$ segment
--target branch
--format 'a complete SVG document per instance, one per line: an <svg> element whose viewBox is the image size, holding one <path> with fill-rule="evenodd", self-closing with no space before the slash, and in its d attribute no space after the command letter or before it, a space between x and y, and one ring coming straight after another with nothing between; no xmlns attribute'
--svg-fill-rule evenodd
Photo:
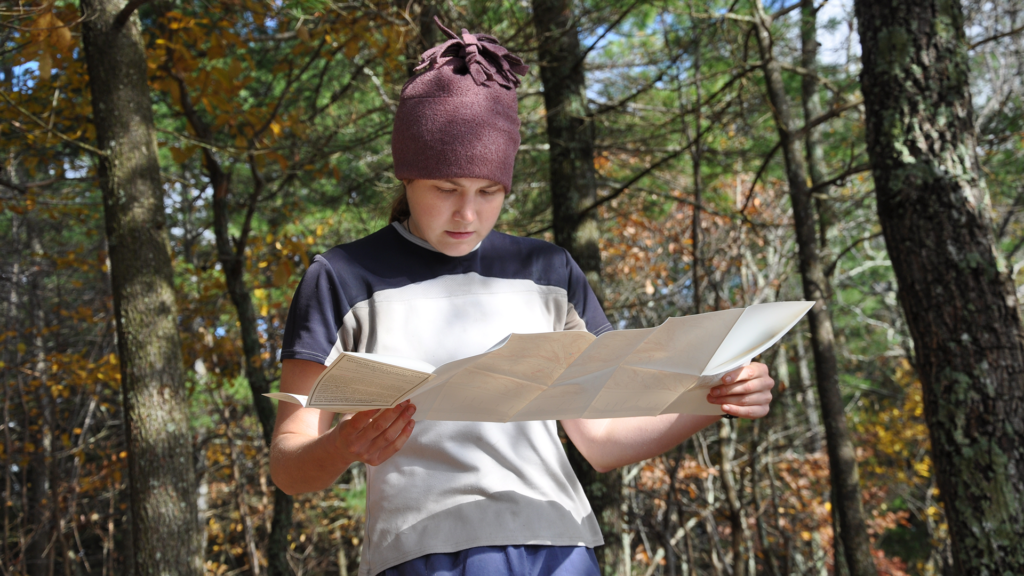
<svg viewBox="0 0 1024 576"><path fill-rule="evenodd" d="M785 8L781 9L775 13L769 16L770 21L773 21L793 11L801 6L801 2L798 1Z"/></svg>
<svg viewBox="0 0 1024 576"><path fill-rule="evenodd" d="M0 185L25 195L33 188L42 188L58 182L75 181L92 180L96 179L91 177L75 178L54 177L47 180L38 181L19 184L0 178Z"/></svg>
<svg viewBox="0 0 1024 576"><path fill-rule="evenodd" d="M119 29L123 27L134 12L143 5L149 2L151 0L130 0L117 15L112 26L116 29Z"/></svg>
<svg viewBox="0 0 1024 576"><path fill-rule="evenodd" d="M642 0L636 0L624 10L615 21L610 24L591 45L582 52L572 67L573 70L580 65L591 51L613 30L622 22L625 18Z"/></svg>
<svg viewBox="0 0 1024 576"><path fill-rule="evenodd" d="M987 43L995 41L1024 31L1024 24L1007 32L995 35L981 40L970 45L968 49L973 50Z"/></svg>
<svg viewBox="0 0 1024 576"><path fill-rule="evenodd" d="M756 23L756 21L753 17L729 12L718 14L696 13L690 14L691 18L714 20L734 20L746 23Z"/></svg>
<svg viewBox="0 0 1024 576"><path fill-rule="evenodd" d="M767 167L774 156L781 147L781 139L768 153L755 176L751 184L742 208L739 211L740 214L744 214L750 203L756 185L764 173Z"/></svg>
<svg viewBox="0 0 1024 576"><path fill-rule="evenodd" d="M819 125L824 123L850 109L859 106L864 103L863 99L858 99L841 105L835 106L825 113L815 118L797 131L790 133L790 138L803 138L808 131Z"/></svg>
<svg viewBox="0 0 1024 576"><path fill-rule="evenodd" d="M0 96L10 105L37 124L44 130L73 145L102 157L106 157L108 153L78 141L67 136L60 132L48 127L47 124L20 106L8 97L5 91L0 90ZM11 120L10 124L23 131L28 132L27 128L16 121Z"/></svg>
<svg viewBox="0 0 1024 576"><path fill-rule="evenodd" d="M622 194L635 183L655 170L666 163L671 161L690 149L708 133L728 107L727 105L722 107L714 117L710 119L708 126L695 135L685 146L663 158L641 171L614 191L603 197L595 201L594 203L578 212L578 217L582 218L602 205L616 198Z"/></svg>
<svg viewBox="0 0 1024 576"><path fill-rule="evenodd" d="M23 195L28 195L28 188L26 187L20 186L14 183L1 178L0 179L0 186L2 186L18 192Z"/></svg>
<svg viewBox="0 0 1024 576"><path fill-rule="evenodd" d="M862 243L879 237L883 235L882 231L860 238L852 243L839 253L829 266L826 268L825 273L826 278L831 278L841 258L843 257Z"/></svg>
<svg viewBox="0 0 1024 576"><path fill-rule="evenodd" d="M871 166L868 164L862 164L853 167L834 177L826 181L817 183L809 189L809 194L813 197L822 190L843 181L847 178L853 175L871 170Z"/></svg>
<svg viewBox="0 0 1024 576"><path fill-rule="evenodd" d="M780 62L780 67L785 70L793 72L802 76L809 76L813 77L827 88L834 94L841 94L840 89L828 79L806 69L802 67L790 64Z"/></svg>

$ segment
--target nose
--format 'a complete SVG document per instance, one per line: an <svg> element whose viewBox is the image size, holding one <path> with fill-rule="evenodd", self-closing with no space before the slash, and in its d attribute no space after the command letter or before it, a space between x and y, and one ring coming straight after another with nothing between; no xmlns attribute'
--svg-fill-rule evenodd
<svg viewBox="0 0 1024 576"><path fill-rule="evenodd" d="M476 217L476 195L469 191L470 193L464 190L459 196L453 214L453 218L458 221L462 222L471 223L475 221Z"/></svg>

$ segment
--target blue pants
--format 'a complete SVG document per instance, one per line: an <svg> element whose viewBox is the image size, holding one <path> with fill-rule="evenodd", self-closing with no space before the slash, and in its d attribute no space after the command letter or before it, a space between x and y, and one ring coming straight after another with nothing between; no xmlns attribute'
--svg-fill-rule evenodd
<svg viewBox="0 0 1024 576"><path fill-rule="evenodd" d="M580 546L559 546L525 545L521 546L497 546L472 548L452 553L429 554L403 563L381 572L378 576L601 576L594 550Z"/></svg>

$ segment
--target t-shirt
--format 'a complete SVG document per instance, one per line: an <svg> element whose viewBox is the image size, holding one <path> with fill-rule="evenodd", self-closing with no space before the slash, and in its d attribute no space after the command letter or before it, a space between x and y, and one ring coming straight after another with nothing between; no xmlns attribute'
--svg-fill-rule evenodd
<svg viewBox="0 0 1024 576"><path fill-rule="evenodd" d="M333 248L314 259L294 295L286 326L281 359L302 359L328 364L342 351L365 352L414 358L439 366L447 362L482 353L509 334L577 330L600 334L612 329L584 275L565 250L543 241L492 232L470 253L460 257L446 256L396 223L359 240ZM389 567L426 554L452 552L478 546L542 544L597 546L603 542L595 516L568 462L553 421L498 423L419 421L404 448L379 466L367 466L367 516L360 575L375 574Z"/></svg>

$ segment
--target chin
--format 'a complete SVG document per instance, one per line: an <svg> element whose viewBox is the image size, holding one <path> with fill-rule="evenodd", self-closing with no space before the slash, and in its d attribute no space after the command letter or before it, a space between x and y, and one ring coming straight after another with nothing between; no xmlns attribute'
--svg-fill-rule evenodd
<svg viewBox="0 0 1024 576"><path fill-rule="evenodd" d="M439 250L443 253L451 257L459 257L464 256L468 254L472 251L472 247L462 248L452 248Z"/></svg>

